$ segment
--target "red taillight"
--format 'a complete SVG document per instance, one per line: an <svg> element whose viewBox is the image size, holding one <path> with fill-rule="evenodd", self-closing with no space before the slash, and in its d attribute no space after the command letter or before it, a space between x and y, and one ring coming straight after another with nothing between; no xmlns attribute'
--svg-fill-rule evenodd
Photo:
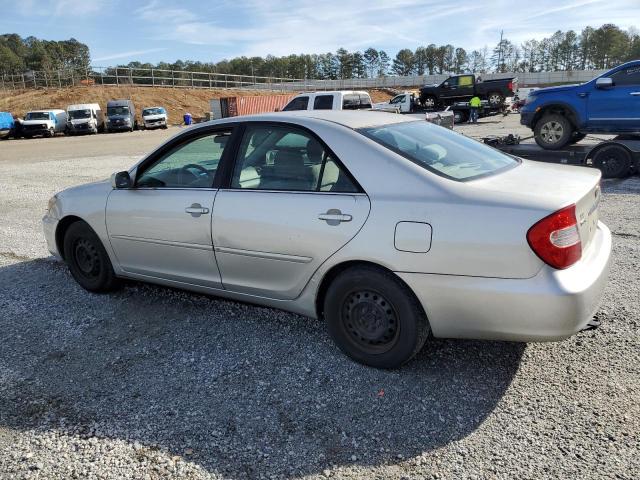
<svg viewBox="0 0 640 480"><path fill-rule="evenodd" d="M509 81L507 86L509 91L513 92L513 82Z"/></svg>
<svg viewBox="0 0 640 480"><path fill-rule="evenodd" d="M575 205L570 205L542 219L532 226L527 233L527 241L534 252L547 264L558 269L566 269L581 259L582 250L575 211Z"/></svg>

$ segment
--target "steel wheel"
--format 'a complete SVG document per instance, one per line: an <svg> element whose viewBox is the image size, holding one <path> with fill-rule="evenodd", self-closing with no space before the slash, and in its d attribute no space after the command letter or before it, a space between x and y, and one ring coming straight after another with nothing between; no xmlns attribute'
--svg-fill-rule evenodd
<svg viewBox="0 0 640 480"><path fill-rule="evenodd" d="M346 299L342 308L342 322L350 340L367 353L380 353L390 350L397 339L399 331L398 319L395 311L387 299L378 293L370 290L353 291Z"/></svg>
<svg viewBox="0 0 640 480"><path fill-rule="evenodd" d="M82 275L90 279L94 279L98 277L100 273L101 265L100 257L96 248L87 238L80 238L75 242L73 250L73 259Z"/></svg>
<svg viewBox="0 0 640 480"><path fill-rule="evenodd" d="M611 145L602 148L593 156L593 166L601 170L603 178L616 178L623 177L629 173L631 160L629 152L624 147L617 145Z"/></svg>
<svg viewBox="0 0 640 480"><path fill-rule="evenodd" d="M103 292L115 289L119 284L110 260L99 238L87 223L77 221L70 225L65 232L63 246L64 258L74 279L84 288L93 292Z"/></svg>
<svg viewBox="0 0 640 480"><path fill-rule="evenodd" d="M339 348L354 360L367 365L379 368L396 368L411 359L420 349L429 335L430 330L426 316L413 292L394 274L371 265L363 265L348 268L332 280L324 296L322 314L327 322L328 331Z"/></svg>

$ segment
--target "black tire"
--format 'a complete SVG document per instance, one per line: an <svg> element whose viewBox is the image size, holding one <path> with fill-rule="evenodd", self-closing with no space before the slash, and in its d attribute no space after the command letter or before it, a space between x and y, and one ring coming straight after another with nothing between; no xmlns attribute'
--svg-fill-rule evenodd
<svg viewBox="0 0 640 480"><path fill-rule="evenodd" d="M460 123L464 123L468 121L468 115L466 112L457 110L455 111L454 112L454 123L458 124Z"/></svg>
<svg viewBox="0 0 640 480"><path fill-rule="evenodd" d="M360 363L377 368L397 368L411 359L419 352L430 333L430 329L427 318L413 292L393 274L374 267L363 266L348 269L337 276L330 285L324 299L324 315L330 335L339 348L348 356Z"/></svg>
<svg viewBox="0 0 640 480"><path fill-rule="evenodd" d="M53 138L55 135L56 134L54 128L50 128L47 135L49 138Z"/></svg>
<svg viewBox="0 0 640 480"><path fill-rule="evenodd" d="M586 133L574 132L570 140L569 144L574 144L579 142L584 139L587 135Z"/></svg>
<svg viewBox="0 0 640 480"><path fill-rule="evenodd" d="M437 99L435 96L431 95L427 95L422 99L422 103L425 109L430 110L435 110L437 107Z"/></svg>
<svg viewBox="0 0 640 480"><path fill-rule="evenodd" d="M120 283L113 270L111 262L99 238L89 225L81 220L70 225L65 234L63 247L65 260L74 279L85 289L92 292L107 292L116 289Z"/></svg>
<svg viewBox="0 0 640 480"><path fill-rule="evenodd" d="M601 171L603 178L619 178L624 177L630 173L631 159L631 155L627 149L620 145L609 145L601 148L596 151L592 158L593 166Z"/></svg>
<svg viewBox="0 0 640 480"><path fill-rule="evenodd" d="M534 135L536 143L542 148L550 150L556 150L564 147L570 142L574 132L574 128L570 121L565 116L558 114L546 114L536 124L534 130Z"/></svg>
<svg viewBox="0 0 640 480"><path fill-rule="evenodd" d="M499 92L492 92L487 95L487 100L490 106L493 107L497 107L503 104L505 99L505 97Z"/></svg>

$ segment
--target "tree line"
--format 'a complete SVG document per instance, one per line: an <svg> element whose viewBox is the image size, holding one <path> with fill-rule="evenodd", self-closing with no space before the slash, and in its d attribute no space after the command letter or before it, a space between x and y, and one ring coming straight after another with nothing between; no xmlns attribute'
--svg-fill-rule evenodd
<svg viewBox="0 0 640 480"><path fill-rule="evenodd" d="M0 39L0 73L22 73L30 70L51 72L59 70L74 70L83 72L90 67L90 54L88 46L73 38L61 41L42 40L32 36L23 39L18 34L1 34Z"/></svg>
<svg viewBox="0 0 640 480"><path fill-rule="evenodd" d="M640 59L640 35L635 28L624 30L613 24L605 24L598 28L585 27L579 34L572 30L566 32L558 31L549 37L541 39L533 39L517 44L503 37L493 48L486 47L468 52L464 49L450 44L419 46L413 50L408 48L400 49L393 58L386 51L373 48L352 52L340 47L335 53L290 55L279 57L269 55L265 57L239 57L210 63L179 60L173 63L161 62L157 64L134 62L121 66L132 68L156 68L181 71L192 71L273 77L328 79L370 78L388 75L419 75L502 72L528 72L597 69L607 69L629 60Z"/></svg>
<svg viewBox="0 0 640 480"><path fill-rule="evenodd" d="M185 61L150 63L135 61L116 67L136 69L157 69L289 78L333 79L369 78L391 75L408 75L504 72L527 72L596 69L606 69L632 59L640 59L640 35L635 28L624 30L613 24L605 24L598 28L587 26L580 33L570 30L566 32L558 31L548 38L527 40L519 45L503 37L493 48L486 47L468 52L464 48L451 45L430 45L400 49L393 58L386 51L373 48L352 52L341 47L334 53L255 57L238 57L215 62ZM27 70L88 69L90 62L89 47L73 39L62 41L50 41L29 37L23 39L15 34L0 35L0 71L7 73L21 73ZM109 67L103 73L114 74L114 67Z"/></svg>

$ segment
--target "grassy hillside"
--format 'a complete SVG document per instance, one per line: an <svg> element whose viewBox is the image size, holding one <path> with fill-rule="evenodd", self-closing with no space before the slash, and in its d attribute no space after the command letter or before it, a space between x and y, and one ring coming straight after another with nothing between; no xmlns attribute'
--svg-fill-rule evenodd
<svg viewBox="0 0 640 480"><path fill-rule="evenodd" d="M209 109L209 100L215 98L246 95L268 95L274 92L240 90L191 89L152 87L103 87L99 86L89 87L74 87L58 89L11 91L0 91L0 111L8 111L21 117L29 110L52 108L66 109L67 105L81 103L98 103L105 110L107 100L118 98L131 98L139 111L145 107L160 105L165 107L169 113L171 122L179 122L186 111L197 117L203 116ZM388 100L391 95L382 91L374 90L370 92L374 102Z"/></svg>

